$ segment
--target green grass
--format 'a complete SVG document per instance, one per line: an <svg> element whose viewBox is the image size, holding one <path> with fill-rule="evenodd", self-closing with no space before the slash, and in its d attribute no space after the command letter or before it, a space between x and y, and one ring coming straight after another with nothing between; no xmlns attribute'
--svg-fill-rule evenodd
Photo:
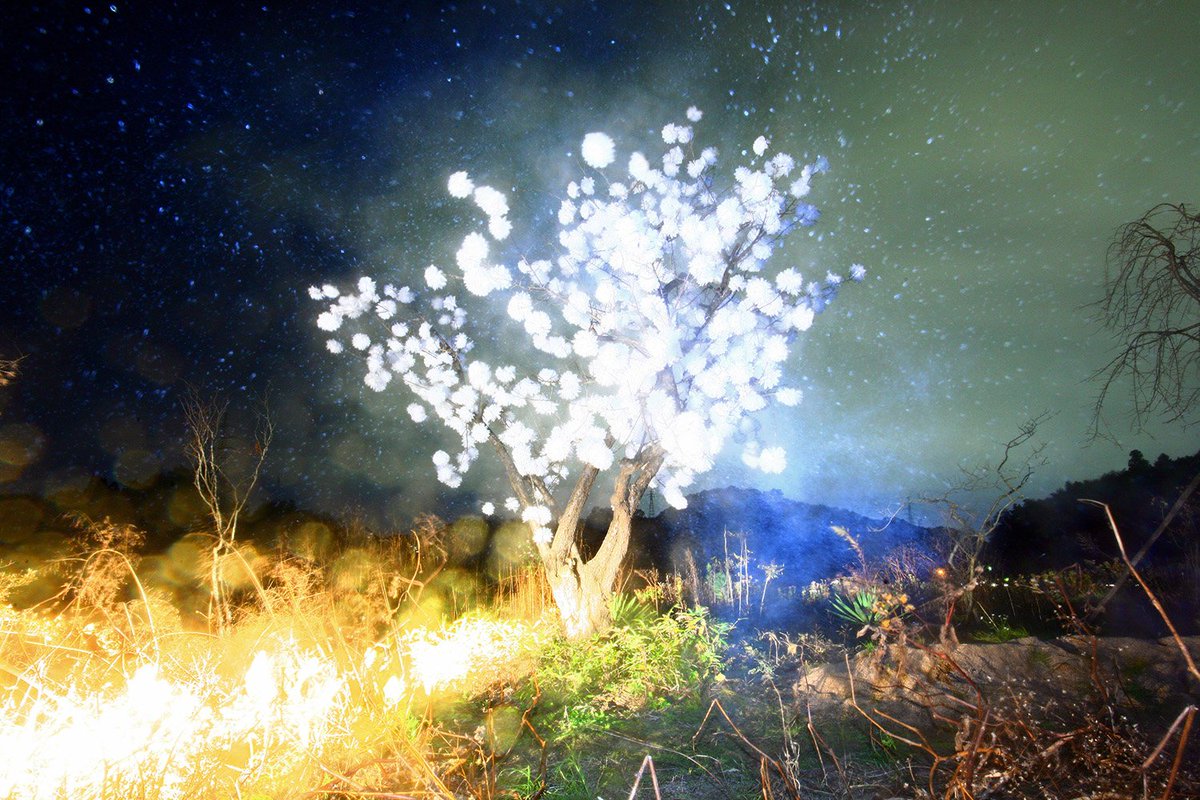
<svg viewBox="0 0 1200 800"><path fill-rule="evenodd" d="M1031 636L1029 630L1023 625L1009 622L1007 618L1002 616L997 616L990 619L990 624L984 629L972 632L970 636L974 641L985 643L1004 643Z"/></svg>

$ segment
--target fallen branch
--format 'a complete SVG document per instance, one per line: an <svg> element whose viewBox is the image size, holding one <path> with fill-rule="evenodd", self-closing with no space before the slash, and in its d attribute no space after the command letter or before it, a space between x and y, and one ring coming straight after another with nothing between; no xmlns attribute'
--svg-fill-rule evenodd
<svg viewBox="0 0 1200 800"><path fill-rule="evenodd" d="M699 737L712 714L715 708L738 738L751 752L760 758L760 775L763 779L762 785L764 796L767 800L772 796L768 771L773 771L783 783L790 797L794 800L802 800L799 788L794 779L786 769L777 761L751 742L732 720L718 699L713 699L691 741L693 746Z"/></svg>
<svg viewBox="0 0 1200 800"><path fill-rule="evenodd" d="M656 800L661 800L661 796L652 757L648 753L644 758L635 778L633 785L629 794L629 800L634 800L643 775L647 768L649 768L654 794Z"/></svg>

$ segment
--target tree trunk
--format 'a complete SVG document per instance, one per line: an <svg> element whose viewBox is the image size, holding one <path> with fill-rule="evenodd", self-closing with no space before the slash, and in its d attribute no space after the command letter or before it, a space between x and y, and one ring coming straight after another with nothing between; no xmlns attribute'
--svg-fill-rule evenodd
<svg viewBox="0 0 1200 800"><path fill-rule="evenodd" d="M629 548L634 514L651 480L657 472L663 460L661 449L654 445L640 459L623 461L619 468L610 502L612 519L596 554L585 562L579 552L577 539L582 508L596 475L594 469L584 473L560 519L552 543L538 547L548 581L568 639L579 640L606 631L612 624L609 605L620 569Z"/></svg>
<svg viewBox="0 0 1200 800"><path fill-rule="evenodd" d="M576 557L557 565L546 564L546 574L567 638L574 640L586 639L611 627L612 621L609 608L612 587L603 585L587 564Z"/></svg>

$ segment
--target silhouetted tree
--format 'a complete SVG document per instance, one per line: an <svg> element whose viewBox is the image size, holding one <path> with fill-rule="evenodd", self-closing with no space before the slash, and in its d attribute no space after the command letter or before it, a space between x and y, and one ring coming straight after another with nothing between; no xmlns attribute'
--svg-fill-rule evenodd
<svg viewBox="0 0 1200 800"><path fill-rule="evenodd" d="M1134 427L1141 428L1148 417L1157 416L1169 421L1186 420L1200 400L1200 294L1200 216L1183 205L1163 203L1151 209L1140 218L1119 228L1109 249L1104 297L1097 303L1098 316L1120 342L1115 356L1092 376L1101 385L1094 408L1093 433L1100 434L1102 408L1110 391L1120 380L1129 379L1133 393L1132 414Z"/></svg>
<svg viewBox="0 0 1200 800"><path fill-rule="evenodd" d="M972 594L982 570L981 559L992 535L1011 510L1024 499L1024 490L1037 468L1045 463L1043 452L1045 445L1035 440L1038 427L1052 415L1045 412L1022 423L1016 434L1003 444L998 460L993 463L963 469L962 479L940 496L923 498L918 502L938 509L944 520L942 529L946 537L944 558L953 591L946 595L948 604L961 603L962 608L970 610L972 602ZM948 624L943 629L943 642L953 633Z"/></svg>
<svg viewBox="0 0 1200 800"><path fill-rule="evenodd" d="M1141 450L1135 449L1129 452L1129 458L1127 466L1128 471L1132 473L1143 472L1149 469L1150 465Z"/></svg>

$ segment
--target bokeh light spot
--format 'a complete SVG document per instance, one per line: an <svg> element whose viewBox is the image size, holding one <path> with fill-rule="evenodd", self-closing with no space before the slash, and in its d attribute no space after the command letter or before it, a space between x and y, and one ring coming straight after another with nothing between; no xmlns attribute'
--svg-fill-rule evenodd
<svg viewBox="0 0 1200 800"><path fill-rule="evenodd" d="M59 287L50 291L40 303L40 310L44 319L51 324L64 329L74 329L82 326L90 317L92 302L88 296L72 288Z"/></svg>

